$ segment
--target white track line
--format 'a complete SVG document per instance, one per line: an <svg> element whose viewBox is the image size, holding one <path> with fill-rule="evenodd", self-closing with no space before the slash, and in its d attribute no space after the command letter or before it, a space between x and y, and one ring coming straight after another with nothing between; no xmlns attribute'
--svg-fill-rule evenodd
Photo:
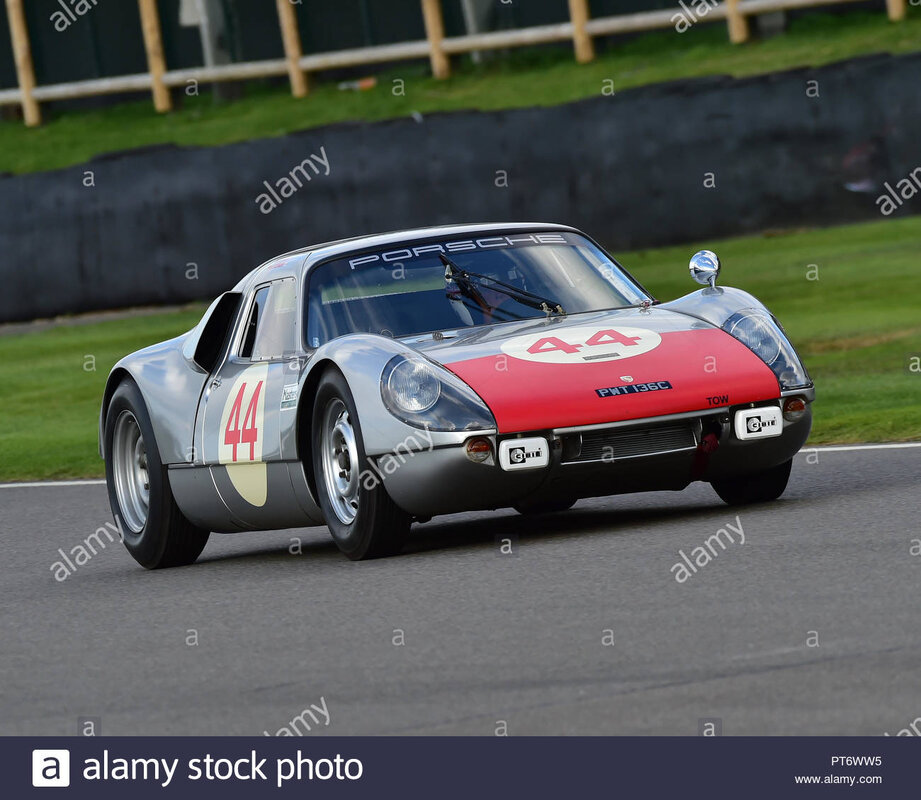
<svg viewBox="0 0 921 800"><path fill-rule="evenodd" d="M33 488L82 486L101 485L105 485L105 480L101 479L93 480L69 480L59 481L4 483L0 485L0 489L23 488Z"/></svg>
<svg viewBox="0 0 921 800"><path fill-rule="evenodd" d="M898 449L918 448L921 447L921 442L911 442L907 443L876 444L856 445L829 445L825 446L803 447L800 452L806 452L817 451L826 452L839 451L843 452L848 451L873 450Z"/></svg>
<svg viewBox="0 0 921 800"><path fill-rule="evenodd" d="M800 450L800 454L814 451L827 452L841 452L871 450L902 449L921 448L921 442L910 442L906 443L875 444L855 445L837 445L805 447ZM0 483L0 489L25 488L46 488L99 485L105 485L106 481L102 479L92 480L71 480L59 481L8 483Z"/></svg>

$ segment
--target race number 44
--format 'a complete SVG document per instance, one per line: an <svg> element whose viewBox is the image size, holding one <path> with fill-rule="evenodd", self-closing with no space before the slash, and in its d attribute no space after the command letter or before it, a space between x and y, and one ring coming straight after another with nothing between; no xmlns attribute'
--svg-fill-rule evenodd
<svg viewBox="0 0 921 800"><path fill-rule="evenodd" d="M501 349L506 355L526 361L547 364L587 364L622 360L645 354L659 346L662 340L658 332L649 329L621 326L615 327L574 326L562 327L551 335L546 332L538 334L532 333L514 337L502 344Z"/></svg>
<svg viewBox="0 0 921 800"><path fill-rule="evenodd" d="M232 462L238 462L238 448L242 445L249 445L249 454L248 461L254 461L256 446L259 435L259 428L257 422L257 412L264 381L259 381L251 391L241 427L240 420L241 412L247 396L247 390L250 385L245 382L241 385L233 402L224 433L224 445L232 447Z"/></svg>
<svg viewBox="0 0 921 800"><path fill-rule="evenodd" d="M264 429L265 403L268 385L268 365L262 364L248 368L238 376L223 399L219 430L211 432L217 438L219 463L227 465L261 463L263 459L265 433Z"/></svg>

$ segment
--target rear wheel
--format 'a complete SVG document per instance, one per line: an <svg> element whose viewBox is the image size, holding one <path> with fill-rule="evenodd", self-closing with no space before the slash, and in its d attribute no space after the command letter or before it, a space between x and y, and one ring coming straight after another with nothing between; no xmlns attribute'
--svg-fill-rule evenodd
<svg viewBox="0 0 921 800"><path fill-rule="evenodd" d="M138 563L149 569L186 565L194 562L204 548L211 532L196 527L184 517L174 500L169 483L166 467L162 464L147 410L139 390L133 381L125 380L115 391L108 407L104 437L107 485L111 509L122 534L125 546Z"/></svg>
<svg viewBox="0 0 921 800"><path fill-rule="evenodd" d="M339 371L329 370L321 379L316 392L312 422L312 458L318 498L332 536L340 550L353 561L395 555L401 551L410 528L411 518L394 503L384 487L379 473L370 468L370 462L365 452L354 401L346 381Z"/></svg>
<svg viewBox="0 0 921 800"><path fill-rule="evenodd" d="M735 478L713 481L712 486L721 499L729 505L738 505L772 501L780 497L783 493L787 485L793 461L788 461L768 469Z"/></svg>

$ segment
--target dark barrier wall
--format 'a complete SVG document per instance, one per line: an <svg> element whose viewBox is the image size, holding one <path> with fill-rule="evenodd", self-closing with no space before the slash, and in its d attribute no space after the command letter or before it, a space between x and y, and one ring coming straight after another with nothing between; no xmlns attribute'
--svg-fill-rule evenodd
<svg viewBox="0 0 921 800"><path fill-rule="evenodd" d="M768 229L884 218L876 202L886 180L894 186L921 165L921 105L918 101L921 56L872 57L815 70L801 70L741 80L717 77L658 85L553 108L447 114L369 124L342 124L278 138L215 148L168 148L113 155L67 170L0 179L0 320L19 320L68 312L210 297L227 288L262 260L288 249L350 235L422 225L472 221L529 220L561 221L579 226L615 249L708 239ZM265 180L279 193L278 183L293 170L302 187L266 215ZM891 216L921 211L920 195L891 210ZM324 165L294 169L313 154L330 163L328 176Z"/></svg>

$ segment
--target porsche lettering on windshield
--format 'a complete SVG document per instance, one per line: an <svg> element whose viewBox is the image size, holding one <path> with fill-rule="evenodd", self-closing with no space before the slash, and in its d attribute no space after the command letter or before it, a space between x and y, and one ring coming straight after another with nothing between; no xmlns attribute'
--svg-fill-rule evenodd
<svg viewBox="0 0 921 800"><path fill-rule="evenodd" d="M357 257L349 260L349 265L353 269L359 266L376 263L396 263L430 255L459 253L472 251L508 248L524 245L537 245L566 244L566 238L561 234L547 233L505 236L492 236L481 238L400 248L390 251Z"/></svg>

